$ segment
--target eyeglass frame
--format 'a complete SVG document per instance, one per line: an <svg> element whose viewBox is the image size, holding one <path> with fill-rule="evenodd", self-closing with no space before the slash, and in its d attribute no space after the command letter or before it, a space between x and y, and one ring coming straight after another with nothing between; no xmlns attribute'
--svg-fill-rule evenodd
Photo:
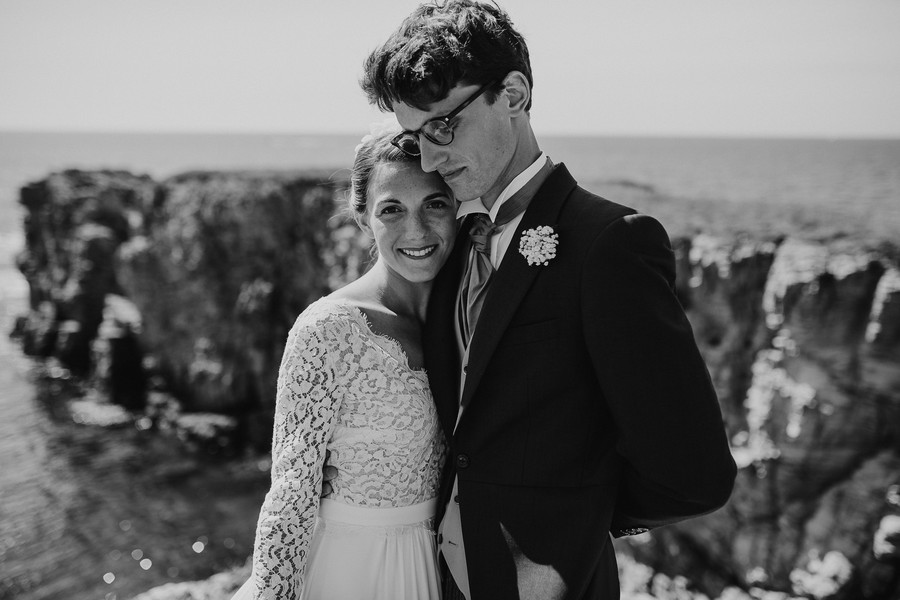
<svg viewBox="0 0 900 600"><path fill-rule="evenodd" d="M419 141L419 136L422 135L428 140L434 144L440 146L446 146L450 144L454 141L455 133L455 128L450 126L449 121L459 115L464 109L478 98L492 86L496 84L499 80L492 80L480 88L448 114L441 117L435 117L426 121L420 128L414 131L405 131L401 132L391 139L390 143L401 151L410 156L416 157L421 156L421 145ZM444 143L434 139L424 130L427 125L436 121L443 122L450 132L450 140ZM412 136L420 152L413 154L404 149L400 144L400 140L409 136Z"/></svg>

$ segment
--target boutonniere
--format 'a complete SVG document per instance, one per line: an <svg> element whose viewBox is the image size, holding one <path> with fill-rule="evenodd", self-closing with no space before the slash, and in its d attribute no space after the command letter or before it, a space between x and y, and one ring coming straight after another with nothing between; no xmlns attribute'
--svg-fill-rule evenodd
<svg viewBox="0 0 900 600"><path fill-rule="evenodd" d="M556 257L556 248L558 244L558 234L554 232L553 228L549 226L541 226L536 228L523 231L520 240L519 247L519 251L525 258L529 265L538 265L547 266L550 260Z"/></svg>

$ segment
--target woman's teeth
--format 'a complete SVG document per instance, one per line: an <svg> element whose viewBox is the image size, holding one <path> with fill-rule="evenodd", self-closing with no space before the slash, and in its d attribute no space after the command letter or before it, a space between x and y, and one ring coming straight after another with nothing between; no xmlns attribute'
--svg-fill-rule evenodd
<svg viewBox="0 0 900 600"><path fill-rule="evenodd" d="M411 257L416 258L422 258L427 256L433 253L437 246L436 245L432 245L422 249L400 249L399 251L404 254Z"/></svg>

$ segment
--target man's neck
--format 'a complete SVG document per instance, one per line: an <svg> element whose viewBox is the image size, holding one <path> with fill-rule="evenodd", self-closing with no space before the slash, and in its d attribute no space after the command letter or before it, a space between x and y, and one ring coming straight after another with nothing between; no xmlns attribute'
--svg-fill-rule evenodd
<svg viewBox="0 0 900 600"><path fill-rule="evenodd" d="M537 159L541 153L540 147L528 120L516 124L517 132L514 137L516 147L512 157L503 172L498 179L498 185L493 186L481 199L486 209L490 210L498 198L511 182Z"/></svg>
<svg viewBox="0 0 900 600"><path fill-rule="evenodd" d="M541 154L541 150L536 145L527 152L516 152L508 167L500 178L501 183L494 187L486 194L481 197L481 202L489 212L498 199L514 180L534 163Z"/></svg>

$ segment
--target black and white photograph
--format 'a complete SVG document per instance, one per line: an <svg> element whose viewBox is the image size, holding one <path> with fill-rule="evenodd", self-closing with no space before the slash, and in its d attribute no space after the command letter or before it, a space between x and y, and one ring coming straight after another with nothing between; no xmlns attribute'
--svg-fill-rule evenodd
<svg viewBox="0 0 900 600"><path fill-rule="evenodd" d="M283 0L0 0L0 600L900 600L900 4L895 0L569 0L417 0L313 2Z"/></svg>

